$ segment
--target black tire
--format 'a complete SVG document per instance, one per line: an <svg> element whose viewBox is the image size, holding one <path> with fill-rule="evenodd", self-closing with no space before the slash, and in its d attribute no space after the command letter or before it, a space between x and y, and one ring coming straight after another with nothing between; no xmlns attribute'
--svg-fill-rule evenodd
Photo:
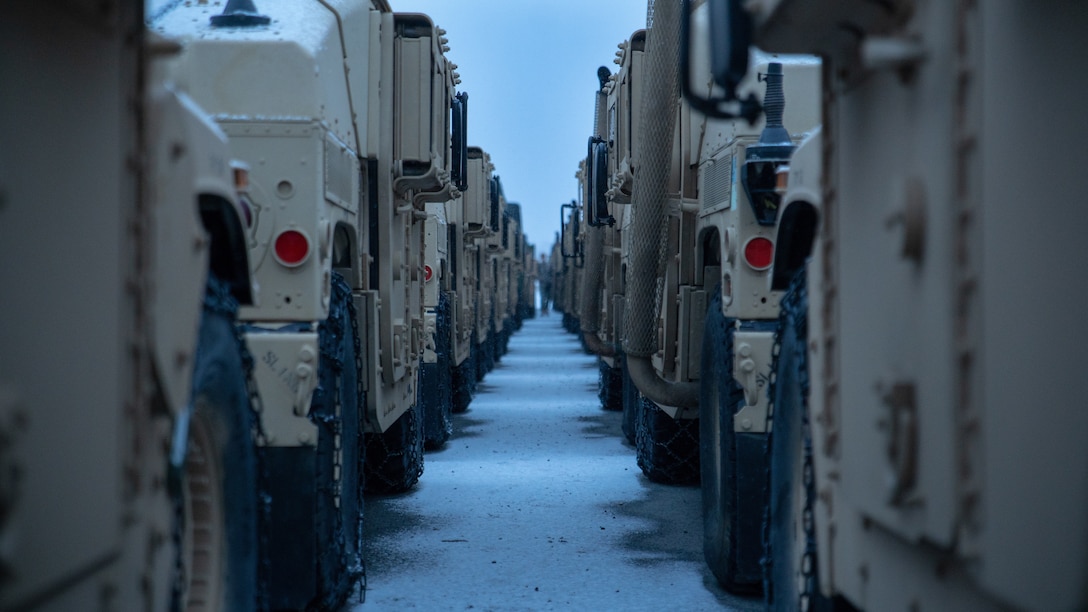
<svg viewBox="0 0 1088 612"><path fill-rule="evenodd" d="M210 281L200 328L193 378L193 411L190 422L184 471L182 475L181 499L184 521L182 552L187 581L182 610L254 610L258 603L258 468L256 447L252 435L254 419L250 406L242 355L234 326L236 309L228 289Z"/></svg>
<svg viewBox="0 0 1088 612"><path fill-rule="evenodd" d="M701 360L699 453L700 477L702 495L703 545L705 560L721 586L734 593L754 593L761 589L761 576L758 565L761 547L762 494L754 502L757 507L747 521L741 506L741 475L738 471L738 437L733 428L733 415L744 404L743 391L733 378L733 325L722 315L720 290L715 290L705 319ZM759 466L744 466L745 471L761 481L764 477L761 461ZM753 505L752 500L745 507Z"/></svg>
<svg viewBox="0 0 1088 612"><path fill-rule="evenodd" d="M483 343L485 344L484 357L485 373L490 373L494 368L499 359L498 349L500 340L492 318L489 322L489 332L487 340Z"/></svg>
<svg viewBox="0 0 1088 612"><path fill-rule="evenodd" d="M804 271L795 277L783 302L779 357L775 375L773 425L770 446L770 467L767 556L769 561L765 579L767 610L802 609L823 612L856 610L840 598L828 598L819 592L818 550L814 532L815 476L811 464L812 445L808 410L807 301ZM807 482L805 476L806 453L810 461ZM803 576L802 567L811 568L811 575ZM806 522L814 529L812 533L805 533Z"/></svg>
<svg viewBox="0 0 1088 612"><path fill-rule="evenodd" d="M487 372L487 351L488 341L480 342L477 331L475 329L472 335L472 353L471 358L474 364L475 378L476 383L482 382Z"/></svg>
<svg viewBox="0 0 1088 612"><path fill-rule="evenodd" d="M424 465L420 407L418 402L402 414L385 433L366 433L366 442L365 479L367 493L387 494L404 492L414 486L423 472Z"/></svg>
<svg viewBox="0 0 1088 612"><path fill-rule="evenodd" d="M698 439L699 419L673 419L652 401L640 394L636 438L636 456L638 465L650 480L661 484L682 485L699 484L699 448Z"/></svg>
<svg viewBox="0 0 1088 612"><path fill-rule="evenodd" d="M581 332L580 319L571 314L564 312L563 315L563 327L570 333L578 336L582 344L584 351L585 349L584 340L581 339Z"/></svg>
<svg viewBox="0 0 1088 612"><path fill-rule="evenodd" d="M476 391L477 379L477 364L478 356L475 330L471 335L471 341L469 353L466 359L455 369L453 386L454 386L453 410L454 414L463 413L467 410Z"/></svg>
<svg viewBox="0 0 1088 612"><path fill-rule="evenodd" d="M433 450L441 448L451 436L453 428L452 419L454 397L453 386L453 371L450 365L451 358L450 301L446 292L441 292L436 319L436 348L437 362L429 364L421 364L417 401L421 405L424 417L423 424L424 449Z"/></svg>
<svg viewBox="0 0 1088 612"><path fill-rule="evenodd" d="M421 363L418 386L417 403L423 416L422 423L424 450L441 449L452 435L453 394L451 389L450 372L443 362L438 363Z"/></svg>
<svg viewBox="0 0 1088 612"><path fill-rule="evenodd" d="M358 384L359 373L356 366L358 341L353 323L355 316L350 288L339 274L334 274L329 318L319 326L319 342L321 349L319 368L320 384L314 395L311 407L311 419L318 427L316 478L315 528L319 583L317 598L310 603L309 609L336 609L345 602L361 573L362 535L362 477L360 467L363 461L362 412L363 399ZM339 483L334 479L339 472Z"/></svg>
<svg viewBox="0 0 1088 612"><path fill-rule="evenodd" d="M475 391L476 381L476 374L475 351L470 350L469 355L461 365L455 368L453 380L453 396L452 413L457 414L466 412L470 404Z"/></svg>
<svg viewBox="0 0 1088 612"><path fill-rule="evenodd" d="M502 357L506 356L511 326L509 316L503 322L501 329L498 331L496 349L495 347L496 362L500 364Z"/></svg>
<svg viewBox="0 0 1088 612"><path fill-rule="evenodd" d="M267 534L268 592L269 608L276 610L335 610L345 602L362 575L363 479L362 473L363 451L362 420L365 398L359 384L360 366L356 361L361 347L351 289L339 274L332 274L329 316L318 325L319 362L317 387L313 393L308 417L317 429L317 446L265 446L262 457L268 472L267 492L270 502ZM285 332L310 329L308 325L292 324L273 331Z"/></svg>
<svg viewBox="0 0 1088 612"><path fill-rule="evenodd" d="M516 324L512 316L504 326L504 330L502 344L502 355L505 356L509 351L509 342L513 335L521 326Z"/></svg>
<svg viewBox="0 0 1088 612"><path fill-rule="evenodd" d="M618 411L623 410L623 361L622 355L618 355L615 359L616 367L609 366L604 359L598 359L599 369L598 394L603 410Z"/></svg>

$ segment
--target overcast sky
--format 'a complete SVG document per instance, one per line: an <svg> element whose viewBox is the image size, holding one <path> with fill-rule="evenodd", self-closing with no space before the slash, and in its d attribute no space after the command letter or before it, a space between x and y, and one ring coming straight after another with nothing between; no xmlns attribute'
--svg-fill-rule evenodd
<svg viewBox="0 0 1088 612"><path fill-rule="evenodd" d="M447 55L457 66L462 80L459 89L469 93L469 143L488 152L502 181L507 200L521 203L524 229L530 243L535 244L537 255L549 251L559 228L559 205L577 198L576 172L579 160L584 156L593 121L593 93L598 89L597 68L603 65L615 72L613 61L618 44L645 25L646 0L389 0L394 12L423 12L446 31L451 49Z"/></svg>

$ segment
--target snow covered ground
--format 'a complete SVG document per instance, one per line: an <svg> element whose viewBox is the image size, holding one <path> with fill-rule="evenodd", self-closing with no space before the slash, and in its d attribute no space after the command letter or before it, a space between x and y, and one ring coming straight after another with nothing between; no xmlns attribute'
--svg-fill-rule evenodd
<svg viewBox="0 0 1088 612"><path fill-rule="evenodd" d="M455 416L454 435L444 449L426 454L425 472L416 488L405 495L369 498L365 507L367 586L364 604L353 599L345 611L394 610L762 610L761 600L737 598L721 590L702 560L699 488L658 485L647 480L636 465L634 451L621 434L621 415L599 408L596 359L583 353L576 337L562 330L558 313L529 320L510 342L508 353L483 382L467 413Z"/></svg>

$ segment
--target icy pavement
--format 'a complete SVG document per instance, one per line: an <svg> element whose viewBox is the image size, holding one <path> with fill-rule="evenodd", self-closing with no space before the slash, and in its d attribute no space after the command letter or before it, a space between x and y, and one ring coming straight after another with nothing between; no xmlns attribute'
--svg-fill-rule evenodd
<svg viewBox="0 0 1088 612"><path fill-rule="evenodd" d="M700 493L697 487L673 487L650 483L635 464L634 452L621 433L621 415L598 407L596 359L583 353L576 338L561 328L559 314L528 320L510 342L508 353L483 382L467 413L455 416L454 435L444 449L426 454L425 472L416 488L405 495L369 498L365 506L367 582L365 604L355 601L344 610L363 612L374 610L762 610L761 600L738 598L722 591L703 562L701 547Z"/></svg>

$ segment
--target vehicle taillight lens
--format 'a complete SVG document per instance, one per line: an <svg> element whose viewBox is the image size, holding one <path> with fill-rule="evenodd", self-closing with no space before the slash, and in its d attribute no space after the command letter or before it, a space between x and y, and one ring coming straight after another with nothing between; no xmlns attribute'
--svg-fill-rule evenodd
<svg viewBox="0 0 1088 612"><path fill-rule="evenodd" d="M745 244L744 251L744 257L747 264L753 269L762 271L768 269L773 262L774 248L772 241L764 237L756 237L751 239Z"/></svg>
<svg viewBox="0 0 1088 612"><path fill-rule="evenodd" d="M424 279L428 282L432 280L433 274L433 269L428 265L424 265Z"/></svg>
<svg viewBox="0 0 1088 612"><path fill-rule="evenodd" d="M274 245L274 254L279 263L288 267L296 267L305 262L309 255L310 249L309 241L305 234L295 229L290 229L282 232L276 237Z"/></svg>

